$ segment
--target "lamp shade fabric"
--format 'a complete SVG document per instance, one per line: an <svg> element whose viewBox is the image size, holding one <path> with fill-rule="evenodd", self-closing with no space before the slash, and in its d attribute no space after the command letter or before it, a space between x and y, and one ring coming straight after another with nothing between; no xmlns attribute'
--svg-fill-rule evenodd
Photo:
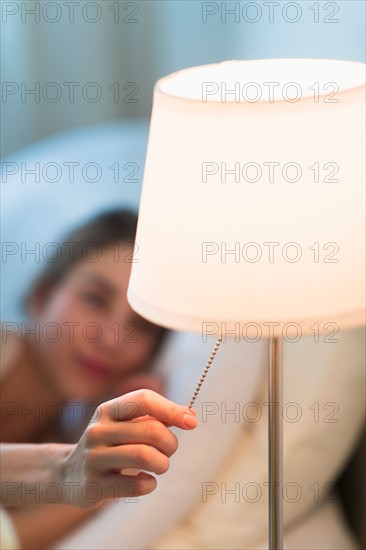
<svg viewBox="0 0 366 550"><path fill-rule="evenodd" d="M209 333L229 332L232 328L253 338L266 336L270 330L292 333L344 329L364 322L365 202L365 65L357 62L314 59L268 59L248 61L231 61L183 70L159 80L154 89L153 106L134 255L128 293L129 304L141 315L156 323L173 329Z"/></svg>

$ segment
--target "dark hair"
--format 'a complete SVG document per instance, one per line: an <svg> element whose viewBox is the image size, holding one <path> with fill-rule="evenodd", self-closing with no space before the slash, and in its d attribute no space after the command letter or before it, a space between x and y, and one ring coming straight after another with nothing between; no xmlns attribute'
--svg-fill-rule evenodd
<svg viewBox="0 0 366 550"><path fill-rule="evenodd" d="M49 257L44 269L35 281L25 298L24 302L25 310L31 299L42 298L60 282L77 263L85 259L85 248L91 245L101 252L107 248L123 243L131 246L132 251L137 227L137 215L128 209L118 209L104 212L91 219L86 223L69 233L60 244L53 257ZM154 358L165 339L169 331L163 327L157 326L160 330L152 356ZM70 244L74 250L71 257L70 253Z"/></svg>
<svg viewBox="0 0 366 550"><path fill-rule="evenodd" d="M89 247L100 252L109 247L122 242L130 244L132 249L136 233L137 223L137 215L131 211L126 209L117 209L104 212L91 219L82 226L77 228L64 237L63 241L59 243L53 255L49 255L48 260L43 270L36 279L26 296L24 305L28 304L31 297L40 296L48 292L62 280L73 266L85 258L85 252Z"/></svg>

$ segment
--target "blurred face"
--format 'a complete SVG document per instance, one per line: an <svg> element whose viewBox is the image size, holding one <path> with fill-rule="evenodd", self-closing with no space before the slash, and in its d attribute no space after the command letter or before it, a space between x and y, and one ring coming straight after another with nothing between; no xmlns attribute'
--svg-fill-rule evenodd
<svg viewBox="0 0 366 550"><path fill-rule="evenodd" d="M32 317L41 324L41 341L36 344L37 364L55 390L66 399L89 400L97 400L117 387L126 375L146 368L151 358L161 334L161 329L145 320L134 312L129 306L126 296L131 266L131 248L124 249L122 243L119 247L119 257L117 262L114 250L104 249L101 258L94 263L81 261L71 268L68 274L47 296Z"/></svg>

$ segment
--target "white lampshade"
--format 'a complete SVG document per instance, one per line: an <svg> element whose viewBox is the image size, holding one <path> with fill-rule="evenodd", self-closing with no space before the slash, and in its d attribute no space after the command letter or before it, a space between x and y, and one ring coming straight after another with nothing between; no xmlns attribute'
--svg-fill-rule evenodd
<svg viewBox="0 0 366 550"><path fill-rule="evenodd" d="M341 329L364 323L365 187L365 65L357 62L314 59L274 59L250 61L233 61L183 70L160 80L156 84L136 239L136 251L128 291L129 304L141 315L157 324L179 330L212 333L240 326L247 335L257 335L259 326L267 336L268 323L278 323L280 331L285 324L290 335L300 327L304 333L313 331L315 322L321 331L335 323Z"/></svg>

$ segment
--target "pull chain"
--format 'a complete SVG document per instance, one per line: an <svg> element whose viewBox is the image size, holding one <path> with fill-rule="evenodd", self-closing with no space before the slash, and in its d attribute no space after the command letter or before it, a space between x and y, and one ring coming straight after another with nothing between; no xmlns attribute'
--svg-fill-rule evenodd
<svg viewBox="0 0 366 550"><path fill-rule="evenodd" d="M221 335L217 340L213 350L206 366L197 385L192 398L189 405L189 409L191 409L196 399L210 367L213 361L222 340L222 339Z"/></svg>

